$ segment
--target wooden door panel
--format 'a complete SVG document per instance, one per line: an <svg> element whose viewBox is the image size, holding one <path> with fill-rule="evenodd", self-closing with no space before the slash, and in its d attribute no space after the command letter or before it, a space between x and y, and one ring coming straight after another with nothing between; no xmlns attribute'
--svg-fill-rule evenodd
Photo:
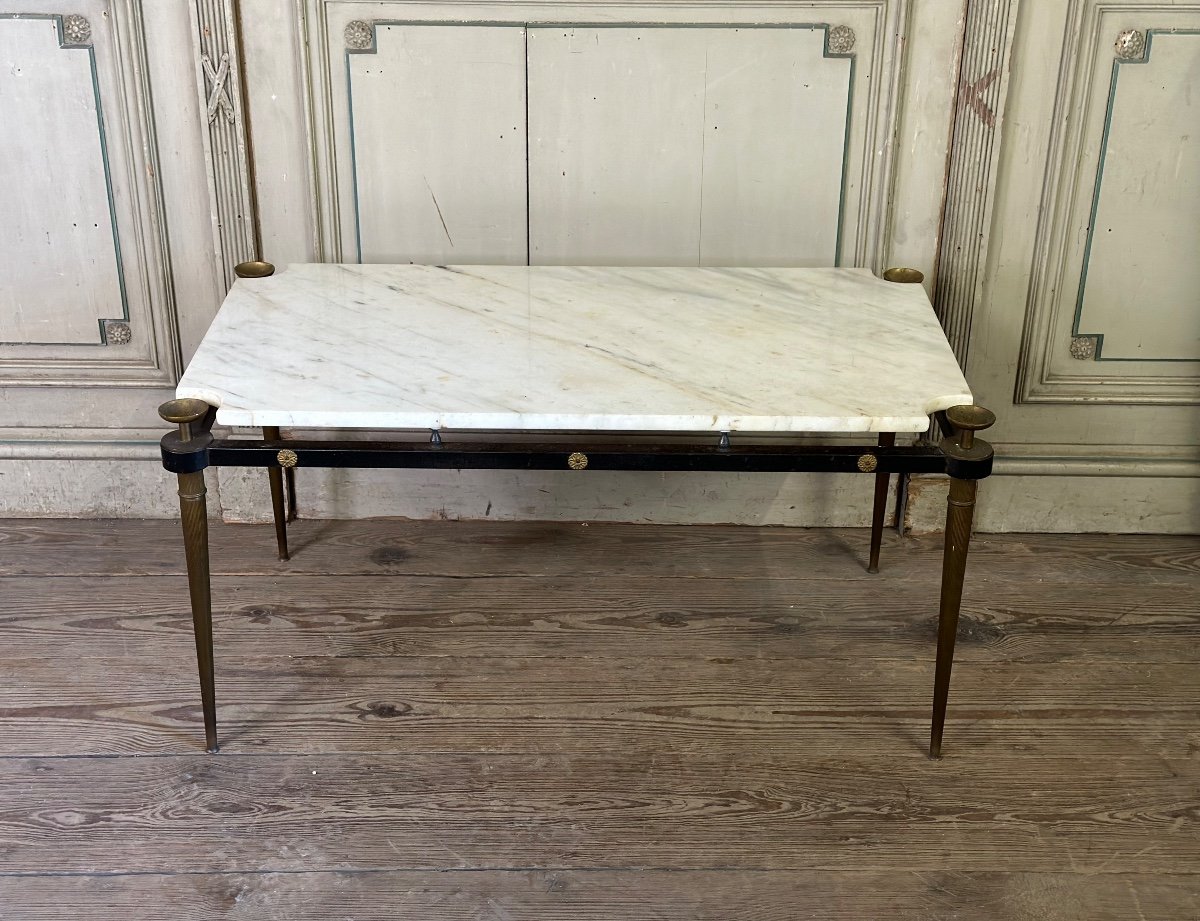
<svg viewBox="0 0 1200 921"><path fill-rule="evenodd" d="M368 48L346 50L356 248L360 262L460 263L526 263L526 156L525 35L521 25L496 26L376 23Z"/></svg>
<svg viewBox="0 0 1200 921"><path fill-rule="evenodd" d="M853 56L830 51L828 27L801 24L777 27L546 27L529 29L531 259L548 264L745 265L838 265Z"/></svg>

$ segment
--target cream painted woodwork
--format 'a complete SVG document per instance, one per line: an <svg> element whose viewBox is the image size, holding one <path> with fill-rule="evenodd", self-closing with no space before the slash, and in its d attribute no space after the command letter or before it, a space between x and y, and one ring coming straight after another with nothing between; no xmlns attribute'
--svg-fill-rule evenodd
<svg viewBox="0 0 1200 921"><path fill-rule="evenodd" d="M1187 31L1145 30L1142 58L1114 60L1094 192L1072 335L1096 338L1094 361L1200 362L1200 213L1200 108L1200 15ZM1157 322L1147 323L1146 306Z"/></svg>
<svg viewBox="0 0 1200 921"><path fill-rule="evenodd" d="M1019 404L1080 402L1195 405L1200 394L1200 260L1200 144L1193 126L1200 117L1200 3L1106 3L1078 0L1059 13L1060 29L1080 37L1062 58L1057 95L1049 112L1043 98L1033 104L1051 130L1032 267L1027 324L1021 347L1017 394ZM1028 66L1036 71L1045 65L1031 60Z"/></svg>
<svg viewBox="0 0 1200 921"><path fill-rule="evenodd" d="M23 155L24 137L13 129L0 133L0 162L27 165L21 179L0 184L0 248L12 270L0 295L4 344L93 345L129 335L128 314L120 272L121 260L110 193L107 146L103 131L97 82L93 77L94 52L84 17L69 20L70 36L61 17L29 18L0 18L0 68L6 73L0 86L0 125L38 125L51 150L76 151L78 156L41 157L36 164ZM30 291L40 292L36 301L26 298Z"/></svg>
<svg viewBox="0 0 1200 921"><path fill-rule="evenodd" d="M521 26L436 25L432 26L378 25L371 48L346 52L352 176L351 190L356 238L353 250L366 262L438 263L525 262L526 240L525 33Z"/></svg>
<svg viewBox="0 0 1200 921"><path fill-rule="evenodd" d="M845 189L846 158L863 162L863 131L850 149L848 106L852 94L853 54L830 53L827 27L797 26L695 28L587 26L529 28L529 259L533 264L838 266L844 197L859 187ZM849 219L851 260L859 222Z"/></svg>
<svg viewBox="0 0 1200 921"><path fill-rule="evenodd" d="M1200 360L1200 282L1195 255L1200 212L1197 201L1200 161L1195 157L1196 82L1200 75L1200 3L1064 1L1023 4L1017 24L1003 143L999 161L989 257L974 312L966 370L977 400L996 409L999 421L991 433L1002 472L1043 473L1014 482L1068 519L1106 517L1109 529L1200 531ZM1086 500L1099 508L1073 509L1074 494L1053 487L1070 474L1101 477ZM984 488L979 512L985 524L1014 517L1011 498L988 507ZM1124 510L1120 516L1104 516L1104 508Z"/></svg>
<svg viewBox="0 0 1200 921"><path fill-rule="evenodd" d="M996 411L997 474L981 488L977 522L983 529L1200 530L1197 310L1197 157L1194 131L1200 3L1165 0L657 0L645 3L542 0L242 0L188 0L183 2L0 0L0 109L6 118L3 207L29 216L2 228L7 286L0 299L0 511L6 514L171 515L175 502L157 461L157 405L170 391L226 292L232 263L259 254L275 263L326 261L588 262L908 265L919 269L978 400ZM867 478L618 475L565 481L552 475L299 471L301 514L558 518L862 525L871 504ZM234 521L269 515L264 478L244 470L210 475L210 509ZM914 480L905 519L919 530L939 526L946 492L940 479ZM12 66L36 67L38 94L15 101L8 77ZM69 15L88 21L88 42L57 41ZM52 253L36 249L47 232L62 245Z"/></svg>
<svg viewBox="0 0 1200 921"><path fill-rule="evenodd" d="M143 21L137 5L125 3L112 10L103 2L78 3L61 12L6 1L0 4L0 184L5 285L0 291L0 379L4 384L170 386L181 369L172 295L161 258L162 204L155 182L145 180L155 163L144 145L151 128L139 103L149 91L142 59Z"/></svg>
<svg viewBox="0 0 1200 921"><path fill-rule="evenodd" d="M302 29L309 53L299 77L310 100L318 260L498 262L502 263L863 265L880 270L888 263L891 238L903 238L908 263L932 270L944 175L909 163L933 153L944 165L961 9L957 4L879 0L743 3L655 2L636 4L548 2L428 3L393 0L366 6L353 0L304 0ZM929 124L909 127L915 143L903 147L904 76L924 103L940 89L940 108L928 111ZM930 58L905 58L899 48L908 28L917 25L930 35ZM891 183L902 169L909 184L898 193ZM903 210L888 207L893 192L907 203ZM273 222L264 196L264 233Z"/></svg>
<svg viewBox="0 0 1200 921"><path fill-rule="evenodd" d="M0 0L0 198L0 269L0 458L0 505L8 514L137 514L154 507L132 488L155 455L153 440L162 431L155 406L170 393L182 369L182 353L195 347L215 310L218 292L211 276L211 240L191 62L187 7L181 4L145 4L124 0L74 0L62 4Z"/></svg>

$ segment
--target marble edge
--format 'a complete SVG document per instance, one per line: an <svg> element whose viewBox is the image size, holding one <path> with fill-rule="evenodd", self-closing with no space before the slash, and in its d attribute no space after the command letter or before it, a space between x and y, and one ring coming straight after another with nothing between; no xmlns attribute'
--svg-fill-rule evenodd
<svg viewBox="0 0 1200 921"><path fill-rule="evenodd" d="M711 416L551 416L543 414L444 414L433 419L424 414L343 413L255 412L235 410L223 413L218 409L217 424L256 428L265 426L328 429L364 429L410 431L497 431L519 433L567 431L675 433L738 432L743 434L844 432L849 433L919 433L929 429L929 417L866 417L849 419L845 417L758 417L718 418L714 424ZM326 416L336 416L336 422L327 421Z"/></svg>
<svg viewBox="0 0 1200 921"><path fill-rule="evenodd" d="M821 416L637 415L514 413L389 413L373 411L322 412L251 410L220 406L203 394L181 389L179 396L198 397L218 406L216 422L223 425L258 427L364 428L369 429L539 432L561 430L668 432L734 432L751 433L880 432L917 433L927 431L930 413L971 402L970 394L935 400L923 416Z"/></svg>
<svg viewBox="0 0 1200 921"><path fill-rule="evenodd" d="M931 413L974 402L970 392L930 399L921 416L739 416L724 414L565 414L505 412L439 413L417 412L256 410L223 406L220 394L204 388L186 386L182 381L176 391L177 398L197 398L217 407L216 422L221 425L259 427L362 428L366 429L542 432L560 430L671 432L813 433L818 432L875 433L919 433L927 430Z"/></svg>

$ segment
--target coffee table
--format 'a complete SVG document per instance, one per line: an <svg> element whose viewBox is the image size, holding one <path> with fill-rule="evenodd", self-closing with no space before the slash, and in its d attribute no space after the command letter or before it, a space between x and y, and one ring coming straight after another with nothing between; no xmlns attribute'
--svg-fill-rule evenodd
<svg viewBox="0 0 1200 921"><path fill-rule="evenodd" d="M991 473L993 449L974 434L995 422L992 413L976 405L921 285L889 283L861 269L665 268L292 264L278 274L268 262L239 265L235 282L161 417L179 427L162 438L163 464L177 476L208 752L218 751L204 469L212 465L267 468L279 556L288 559L287 523L295 517L295 466L336 467L559 470L572 477L599 470L858 473L875 477L869 570L876 572L890 474L945 473L950 477L929 755L940 753L977 481ZM926 432L932 414L944 435L939 444L896 444L896 434ZM337 431L356 428L406 433L407 437L374 442L335 436ZM213 437L213 424L262 428L262 439ZM818 444L761 439L765 433L817 433L835 437ZM283 426L336 433L319 439L282 439ZM456 440L456 436L483 431L491 440ZM869 443L849 443L846 436L873 436Z"/></svg>

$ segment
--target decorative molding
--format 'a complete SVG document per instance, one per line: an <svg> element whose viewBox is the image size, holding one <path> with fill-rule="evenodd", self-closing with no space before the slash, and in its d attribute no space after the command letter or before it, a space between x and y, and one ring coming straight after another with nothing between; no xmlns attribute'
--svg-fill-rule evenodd
<svg viewBox="0 0 1200 921"><path fill-rule="evenodd" d="M938 262L933 285L933 304L958 360L965 367L975 304L979 301L989 243L991 218L996 194L995 176L999 157L1002 116L1007 93L1014 32L1019 0L969 0L955 114Z"/></svg>
<svg viewBox="0 0 1200 921"><path fill-rule="evenodd" d="M86 17L76 14L72 14L63 17L61 21L61 28L64 39L64 47L71 46L82 46L90 43L92 32L90 23Z"/></svg>
<svg viewBox="0 0 1200 921"><path fill-rule="evenodd" d="M1144 61L1147 47L1145 34L1138 30L1124 30L1119 33L1114 46L1115 55L1119 59L1126 61Z"/></svg>
<svg viewBox="0 0 1200 921"><path fill-rule="evenodd" d="M86 49L91 59L101 143L106 156L106 173L124 308L122 317L99 320L97 345L107 345L109 327L121 326L130 336L123 348L114 350L40 343L16 345L0 350L0 385L55 387L138 387L171 385L178 379L182 364L157 157L151 111L151 94L145 50L145 29L140 0L111 0L100 33L93 32L91 21L80 15L23 14L0 17L11 19L56 19L62 47ZM103 41L103 53L97 61L95 42Z"/></svg>
<svg viewBox="0 0 1200 921"><path fill-rule="evenodd" d="M131 343L133 338L131 329L128 323L122 321L106 320L101 323L105 345L127 345Z"/></svg>
<svg viewBox="0 0 1200 921"><path fill-rule="evenodd" d="M91 26L86 18L75 14L64 16L55 14L43 15L16 15L2 14L0 19L16 20L47 19L56 21L59 48L70 50L86 50L88 54L92 93L95 101L96 127L108 206L108 218L111 223L113 255L120 293L122 310L121 321L127 321L129 317L129 303L121 280L124 270L121 257L119 236L114 208L111 169L104 124L104 116L94 51L91 42ZM106 326L111 320L101 318L98 322L98 339L93 343L64 342L43 340L31 341L2 341L0 345L75 347L82 345L107 345L108 341L105 334ZM78 190L73 189L71 194L78 194Z"/></svg>
<svg viewBox="0 0 1200 921"><path fill-rule="evenodd" d="M1005 456L998 447L998 451L992 475L1008 476L1130 477L1163 478L1200 478L1200 459L1153 456L1078 457L1066 456Z"/></svg>
<svg viewBox="0 0 1200 921"><path fill-rule="evenodd" d="M1072 358L1083 361L1096 359L1098 352L1098 336L1086 335L1072 337L1069 349Z"/></svg>
<svg viewBox="0 0 1200 921"><path fill-rule="evenodd" d="M346 25L343 33L346 47L353 50L362 50L373 49L375 44L375 30L373 24L360 20L353 20Z"/></svg>
<svg viewBox="0 0 1200 921"><path fill-rule="evenodd" d="M847 190L839 244L842 264L882 270L885 260L885 233L903 66L900 39L912 0L845 0L836 7L846 21L836 26L812 22L813 4L807 0L778 0L765 9L763 5L714 4L705 0L656 0L620 6L620 18L587 10L583 4L561 0L530 0L487 5L487 19L473 19L454 6L441 9L420 0L386 0L371 7L376 17L369 22L358 18L362 5L351 0L301 0L300 44L308 50L303 59L302 86L308 111L308 138L312 161L311 192L316 234L313 247L318 261L341 262L356 258L355 214L345 55L375 50L380 24L481 25L679 27L813 27L826 29L826 49L829 56L850 56L855 62L851 83L851 113L843 189Z"/></svg>
<svg viewBox="0 0 1200 921"><path fill-rule="evenodd" d="M826 44L827 54L842 55L849 54L853 50L856 39L854 30L846 25L839 25L829 28L826 34Z"/></svg>
<svg viewBox="0 0 1200 921"><path fill-rule="evenodd" d="M752 28L820 31L822 35L822 56L827 60L850 60L848 94L844 122L844 135L840 138L841 174L838 188L837 229L832 245L833 265L843 265L843 242L846 213L847 185L855 77L854 31L848 26L830 26L825 23L755 23ZM353 208L354 243L353 248L355 261L362 263L364 251L362 228L363 218L359 163L356 152L361 149L355 135L353 67L350 56L378 54L378 27L413 25L409 22L381 19L370 22L356 21L349 22L344 31L347 42L345 71L346 75L348 156L350 161L349 195ZM641 22L604 24L614 28L665 29L680 28L672 24ZM520 26L524 31L559 27L531 22L490 24L498 28ZM717 23L706 27L736 29L737 25ZM452 23L437 24L477 26L476 22ZM527 194L525 221L529 224L529 198ZM572 25L596 27L596 23L580 23ZM350 261L349 257L343 256L339 261Z"/></svg>
<svg viewBox="0 0 1200 921"><path fill-rule="evenodd" d="M1104 335L1080 329L1080 314L1108 125L1119 71L1124 64L1144 64L1155 32L1193 32L1200 28L1200 3L1158 4L1104 0L1071 0L1063 42L1063 51L1036 238L1014 399L1016 403L1193 404L1200 401L1200 377L1186 367L1195 360L1121 359L1113 361L1104 356ZM1126 28L1132 16L1142 28Z"/></svg>
<svg viewBox="0 0 1200 921"><path fill-rule="evenodd" d="M1123 65L1140 65L1149 63L1154 31L1124 30L1119 35L1114 47L1116 59L1113 65L1092 200L1074 315L1071 334L1075 337L1071 347L1072 357L1078 358L1075 343L1084 337L1093 340L1093 352L1088 357L1098 361L1195 361L1199 359L1177 358L1110 358L1104 355L1104 333L1086 333L1081 331L1089 268L1100 208L1106 155L1111 137L1113 114L1117 102L1118 82ZM1174 34L1181 30L1167 30Z"/></svg>
<svg viewBox="0 0 1200 921"><path fill-rule="evenodd" d="M236 116L233 102L229 95L227 83L230 69L228 52L224 52L221 56L219 68L213 69L211 58L206 54L201 54L201 63L208 90L207 107L207 120L211 123L220 111L229 123L234 123Z"/></svg>
<svg viewBox="0 0 1200 921"><path fill-rule="evenodd" d="M162 461L159 441L146 437L149 433L131 430L127 432L116 430L103 433L103 437L63 440L60 429L55 429L56 434L47 431L45 438L31 437L35 432L23 433L24 437L17 439L0 439L0 460L101 460Z"/></svg>
<svg viewBox="0 0 1200 921"><path fill-rule="evenodd" d="M214 270L226 290L234 283L234 265L258 257L256 239L258 215L253 190L253 174L242 107L242 76L236 1L232 0L192 0L191 11L197 58L196 80L200 102L207 114L207 123L202 135L209 187L214 247Z"/></svg>

